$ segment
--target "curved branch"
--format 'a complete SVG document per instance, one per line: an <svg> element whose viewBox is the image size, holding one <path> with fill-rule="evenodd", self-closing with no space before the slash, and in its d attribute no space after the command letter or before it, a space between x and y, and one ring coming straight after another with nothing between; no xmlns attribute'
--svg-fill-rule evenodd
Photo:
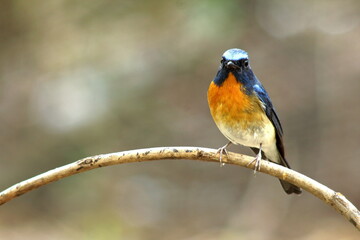
<svg viewBox="0 0 360 240"><path fill-rule="evenodd" d="M142 149L99 155L85 158L58 168L46 172L16 184L0 193L0 206L14 198L47 184L75 174L102 167L125 163L139 162L146 161L168 159L181 159L196 160L218 162L219 158L217 150L213 149L196 147L161 147L157 148ZM334 191L310 178L295 171L267 161L262 161L260 172L268 174L296 185L300 187L314 195L337 210L341 214L360 231L360 213L358 209L340 193ZM223 162L238 165L243 167L252 168L253 165L247 166L253 159L253 157L229 152L227 156L224 156Z"/></svg>

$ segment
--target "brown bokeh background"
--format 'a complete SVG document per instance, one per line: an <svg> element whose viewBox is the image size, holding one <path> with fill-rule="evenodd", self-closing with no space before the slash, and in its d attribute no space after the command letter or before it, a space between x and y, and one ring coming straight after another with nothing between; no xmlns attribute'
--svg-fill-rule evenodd
<svg viewBox="0 0 360 240"><path fill-rule="evenodd" d="M269 93L283 123L287 156L293 168L346 195L356 206L360 207L360 126L360 2L355 0L280 1L276 0L238 1L191 0L165 1L119 1L81 0L38 1L5 0L0 3L0 183L1 189L40 173L90 155L148 147L180 145L218 148L227 142L215 126L209 113L206 97L207 88L216 73L222 53L227 49L237 47L249 52L253 69ZM0 239L186 239L190 240L211 239L294 239L301 240L324 239L356 239L360 234L354 227L327 205L306 192L299 196L287 196L282 190L277 180L263 174L252 175L252 171L231 165L220 168L219 164L177 160L130 164L99 169L65 179L36 190L0 207ZM231 151L252 154L247 148L236 146Z"/></svg>

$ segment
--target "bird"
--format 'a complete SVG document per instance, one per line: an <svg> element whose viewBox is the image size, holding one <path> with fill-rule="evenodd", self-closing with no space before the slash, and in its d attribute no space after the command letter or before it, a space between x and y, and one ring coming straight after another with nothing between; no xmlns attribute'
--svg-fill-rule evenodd
<svg viewBox="0 0 360 240"><path fill-rule="evenodd" d="M260 170L262 158L289 168L291 167L285 157L283 138L283 130L278 116L267 92L252 70L250 66L248 53L242 49L234 48L226 51L222 56L219 69L208 89L207 95L210 112L215 122L221 133L230 141L225 145L217 150L220 156L220 164L222 164L222 155L227 153L227 147L232 144L250 147L256 155L255 159L248 164L254 164L254 173ZM279 179L284 191L288 194L300 194L302 191L299 187L288 182Z"/></svg>

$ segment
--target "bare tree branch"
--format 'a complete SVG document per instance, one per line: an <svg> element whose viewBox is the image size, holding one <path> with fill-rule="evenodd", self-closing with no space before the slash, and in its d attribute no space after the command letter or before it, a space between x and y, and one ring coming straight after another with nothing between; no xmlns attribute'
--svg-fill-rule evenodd
<svg viewBox="0 0 360 240"><path fill-rule="evenodd" d="M23 194L47 184L75 174L87 171L92 169L119 164L137 162L167 159L183 159L219 162L219 157L216 150L207 148L193 147L160 147L156 148L141 149L100 155L88 157L55 169L46 172L16 184L0 193L0 205L1 205ZM262 172L297 185L320 199L334 208L356 227L360 231L360 213L358 209L340 193L334 191L310 178L295 171L267 161L262 161L260 173ZM228 156L224 156L223 162L253 169L253 165L247 166L253 159L252 157L240 154L228 153Z"/></svg>

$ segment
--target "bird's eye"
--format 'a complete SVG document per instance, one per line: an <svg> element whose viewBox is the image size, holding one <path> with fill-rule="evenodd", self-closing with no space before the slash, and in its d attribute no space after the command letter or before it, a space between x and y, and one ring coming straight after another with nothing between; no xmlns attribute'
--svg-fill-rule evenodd
<svg viewBox="0 0 360 240"><path fill-rule="evenodd" d="M248 67L249 65L249 61L247 60L245 60L243 64L244 64L245 67Z"/></svg>
<svg viewBox="0 0 360 240"><path fill-rule="evenodd" d="M222 64L225 60L224 56L221 60L221 62Z"/></svg>

